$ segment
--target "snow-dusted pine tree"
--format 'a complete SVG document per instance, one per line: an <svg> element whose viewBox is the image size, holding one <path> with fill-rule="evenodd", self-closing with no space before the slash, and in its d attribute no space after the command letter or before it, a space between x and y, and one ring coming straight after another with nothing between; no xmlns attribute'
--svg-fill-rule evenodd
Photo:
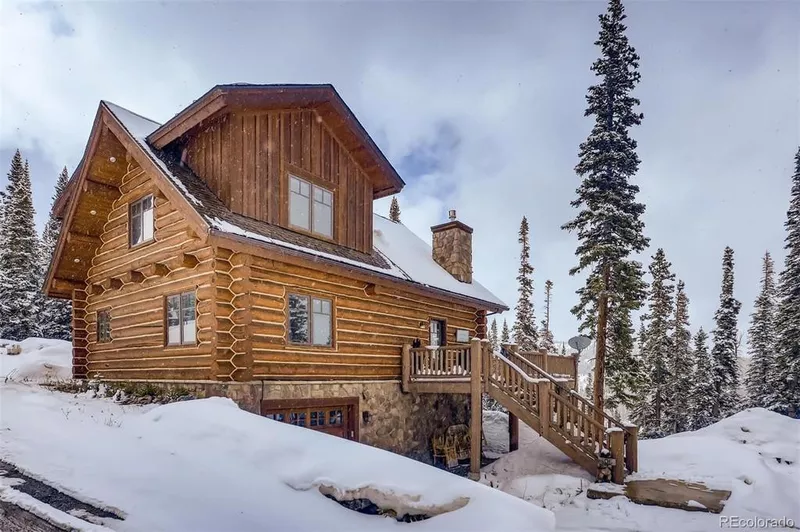
<svg viewBox="0 0 800 532"><path fill-rule="evenodd" d="M511 340L509 328L506 319L503 319L503 325L502 330L500 338L500 345L506 344L510 344Z"/></svg>
<svg viewBox="0 0 800 532"><path fill-rule="evenodd" d="M631 93L640 80L638 55L628 41L624 21L626 17L621 0L610 0L607 12L599 17L601 29L596 45L601 48L601 55L590 68L599 78L598 83L588 88L586 116L594 116L594 125L588 139L581 145L576 173L583 178L572 206L581 210L575 218L562 227L567 230L576 232L580 242L575 254L579 257L578 265L570 270L571 275L588 270L585 286L577 291L581 301L571 310L581 321L581 331L596 337L594 403L602 409L605 395L606 365L610 373L629 371L628 363L635 359L625 351L634 332L626 329L626 317L613 318L610 312L625 313L640 307L645 295L642 265L629 259L632 253L644 251L648 244L641 217L646 207L635 200L640 188L629 181L637 172L640 161L636 151L636 142L629 134L629 129L640 124L643 117L636 109L640 102ZM607 351L609 324L614 318L617 347ZM609 359L620 356L624 357L618 364Z"/></svg>
<svg viewBox="0 0 800 532"><path fill-rule="evenodd" d="M774 263L769 252L766 252L763 258L761 288L760 292L755 301L748 336L749 350L751 357L746 376L746 384L749 407L767 407L766 400L771 390L768 378L772 373L773 369L774 353L776 348L775 327L775 314L777 303L777 295L774 277Z"/></svg>
<svg viewBox="0 0 800 532"><path fill-rule="evenodd" d="M768 398L767 405L769 409L795 417L800 416L800 148L795 158L795 170L792 180L790 206L787 213L785 246L786 252L785 264L779 280L778 295L779 300L776 315L776 348L774 370L769 379L772 392Z"/></svg>
<svg viewBox="0 0 800 532"><path fill-rule="evenodd" d="M719 308L715 314L715 328L713 332L713 338L712 357L714 361L714 407L713 411L714 421L735 413L741 404L738 398L739 372L737 354L738 328L738 314L742 304L734 298L734 253L732 248L726 246L723 256L723 274Z"/></svg>
<svg viewBox="0 0 800 532"><path fill-rule="evenodd" d="M528 352L537 349L539 340L533 305L533 274L534 270L530 263L530 251L529 228L527 219L523 216L520 227L518 241L521 246L519 274L517 278L519 296L516 308L516 320L513 326L513 334L514 342L522 352Z"/></svg>
<svg viewBox="0 0 800 532"><path fill-rule="evenodd" d="M71 340L71 301L66 299L60 299L45 297L43 301L41 312L39 318L40 329L43 337L66 340ZM53 207L66 187L69 175L65 166L57 179L54 195L52 199L50 215L42 234L42 255L40 268L42 272L46 272L56 246L62 222L54 216Z"/></svg>
<svg viewBox="0 0 800 532"><path fill-rule="evenodd" d="M39 334L37 316L39 311L36 307L39 291L40 244L35 229L30 175L27 162L23 163L19 149L13 157L8 175L7 198L4 206L2 248L0 252L0 299L4 301L4 315L0 317L0 337L13 340L20 340Z"/></svg>
<svg viewBox="0 0 800 532"><path fill-rule="evenodd" d="M550 279L545 282L545 316L542 321L542 331L540 347L546 349L548 353L555 353L556 349L552 332L550 328L550 311L553 283Z"/></svg>
<svg viewBox="0 0 800 532"><path fill-rule="evenodd" d="M701 327L695 336L694 341L692 380L688 404L689 418L689 429L696 430L714 423L713 413L714 403L714 361L709 353L707 344L708 336Z"/></svg>
<svg viewBox="0 0 800 532"><path fill-rule="evenodd" d="M493 353L499 352L499 340L497 323L495 318L493 318L491 326L489 331L488 338L489 339L491 348Z"/></svg>
<svg viewBox="0 0 800 532"><path fill-rule="evenodd" d="M675 276L670 270L671 264L666 258L663 249L659 248L653 257L649 270L652 278L648 303L648 325L643 355L644 368L647 376L646 385L640 404L636 405L634 412L636 420L644 437L658 437L664 435L664 415L668 406L668 387L671 381L670 364L673 348L672 336L674 304L673 293L675 288L673 284Z"/></svg>
<svg viewBox="0 0 800 532"><path fill-rule="evenodd" d="M672 337L672 352L668 362L669 378L666 390L666 402L668 406L664 412L662 432L666 434L672 434L689 430L690 426L689 420L688 403L692 385L692 371L694 364L694 359L691 343L692 337L689 327L689 299L685 291L685 283L680 279L677 284L675 301L674 330Z"/></svg>
<svg viewBox="0 0 800 532"><path fill-rule="evenodd" d="M389 213L390 220L399 224L400 220L400 216L401 212L397 198L394 196L391 201Z"/></svg>

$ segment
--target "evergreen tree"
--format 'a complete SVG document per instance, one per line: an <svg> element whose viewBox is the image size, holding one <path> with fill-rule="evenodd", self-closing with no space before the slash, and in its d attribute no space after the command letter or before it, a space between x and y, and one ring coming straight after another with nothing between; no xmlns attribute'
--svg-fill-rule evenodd
<svg viewBox="0 0 800 532"><path fill-rule="evenodd" d="M28 162L23 163L18 149L13 157L8 175L7 198L4 206L2 248L0 248L0 299L4 301L3 315L0 319L0 337L13 340L19 340L38 335L37 317L38 313L36 306L39 292L38 275L40 263L39 255L40 249L34 223L34 211Z"/></svg>
<svg viewBox="0 0 800 532"><path fill-rule="evenodd" d="M606 370L608 365L608 377L617 385L625 385L625 379L613 380L614 373L637 372L629 365L635 361L629 350L633 343L629 316L623 316L640 307L646 293L641 264L628 258L632 253L644 251L648 245L641 217L646 207L635 200L640 188L629 181L637 172L640 161L636 151L636 142L629 134L629 129L640 124L643 116L635 110L640 102L631 93L640 80L638 55L628 41L624 21L626 17L621 0L610 0L607 12L599 17L601 29L596 45L601 48L601 55L592 66L592 71L601 79L588 89L586 116L594 116L594 125L588 139L581 144L576 172L583 179L571 206L581 209L575 218L562 228L577 233L580 243L576 251L579 264L570 270L571 276L588 269L585 286L577 291L581 301L571 310L581 321L581 330L595 337L595 405L602 408L604 403ZM615 346L607 350L609 327Z"/></svg>
<svg viewBox="0 0 800 532"><path fill-rule="evenodd" d="M566 347L564 343L562 343L561 346L560 354L563 356L566 356L567 354Z"/></svg>
<svg viewBox="0 0 800 532"><path fill-rule="evenodd" d="M392 198L390 206L389 216L391 221L398 223L400 222L400 217L401 211L396 196Z"/></svg>
<svg viewBox="0 0 800 532"><path fill-rule="evenodd" d="M529 229L527 218L523 217L521 222L518 241L521 245L520 266L517 280L519 284L518 288L519 296L516 308L516 320L513 327L513 333L514 341L522 352L529 352L538 348L538 334L533 305L533 268L530 263L530 252Z"/></svg>
<svg viewBox="0 0 800 532"><path fill-rule="evenodd" d="M667 388L666 401L669 407L665 410L662 431L666 434L672 434L689 430L690 426L688 408L688 403L692 385L692 375L694 360L691 343L692 337L689 327L689 314L688 310L689 300L686 294L684 281L678 280L675 300L674 331L672 337L672 351L668 367L670 377Z"/></svg>
<svg viewBox="0 0 800 532"><path fill-rule="evenodd" d="M39 321L42 337L66 340L71 340L71 301L66 299L60 299L45 297L43 301ZM57 180L54 194L52 199L50 215L42 235L42 254L40 268L43 274L46 273L57 243L61 227L61 221L54 216L53 207L66 187L69 177L66 166L64 167Z"/></svg>
<svg viewBox="0 0 800 532"><path fill-rule="evenodd" d="M556 349L552 332L550 328L550 309L553 283L550 279L545 282L545 317L542 321L542 335L540 347L546 349L548 353L555 353Z"/></svg>
<svg viewBox="0 0 800 532"><path fill-rule="evenodd" d="M497 324L496 319L493 318L491 327L489 333L489 337L491 348L493 353L497 353L499 350L499 341Z"/></svg>
<svg viewBox="0 0 800 532"><path fill-rule="evenodd" d="M688 404L690 430L696 430L714 423L713 415L714 401L714 364L707 345L708 336L701 327L694 339L692 382Z"/></svg>
<svg viewBox="0 0 800 532"><path fill-rule="evenodd" d="M503 325L500 340L500 345L507 344L511 343L510 333L508 325L506 320L504 318Z"/></svg>
<svg viewBox="0 0 800 532"><path fill-rule="evenodd" d="M774 353L776 348L775 327L775 312L777 304L777 295L774 278L774 263L768 251L763 258L761 290L754 304L754 310L751 316L751 323L748 333L749 350L751 358L746 377L746 385L748 396L748 405L755 407L767 407L767 396L771 393L769 378L773 373Z"/></svg>
<svg viewBox="0 0 800 532"><path fill-rule="evenodd" d="M668 387L671 381L669 362L673 351L672 335L674 303L673 296L674 288L673 283L675 276L670 270L671 264L666 258L663 249L658 248L649 269L652 278L648 306L648 327L646 332L643 357L647 380L646 390L636 410L636 418L644 436L658 437L664 434L664 415L668 407Z"/></svg>
<svg viewBox="0 0 800 532"><path fill-rule="evenodd" d="M737 323L741 303L733 297L734 281L734 252L730 247L726 247L723 256L723 276L719 307L715 314L715 328L713 332L714 344L712 350L712 357L714 361L714 402L713 417L715 421L735 413L740 402L738 396L739 373L737 355L737 344L738 332Z"/></svg>
<svg viewBox="0 0 800 532"><path fill-rule="evenodd" d="M795 158L795 170L792 180L790 206L787 214L785 247L786 251L785 264L779 280L778 295L779 300L776 315L776 348L774 370L769 380L772 391L767 400L767 407L773 410L794 417L800 417L800 148Z"/></svg>

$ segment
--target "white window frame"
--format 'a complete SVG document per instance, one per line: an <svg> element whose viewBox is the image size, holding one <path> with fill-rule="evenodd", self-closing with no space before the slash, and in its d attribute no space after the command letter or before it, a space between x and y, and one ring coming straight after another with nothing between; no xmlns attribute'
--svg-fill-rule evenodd
<svg viewBox="0 0 800 532"><path fill-rule="evenodd" d="M147 195L129 204L129 226L128 231L129 243L129 247L133 248L153 241L155 229L154 195ZM141 240L137 242L133 242L134 232L134 225L138 226L140 233ZM144 210L144 203L149 199L150 201L150 209ZM139 205L141 209L138 214L134 214L134 208ZM149 225L145 223L146 216L150 218ZM150 231L146 235L146 229Z"/></svg>
<svg viewBox="0 0 800 532"><path fill-rule="evenodd" d="M335 196L334 191L325 187L317 185L310 181L293 174L289 172L289 223L291 227L294 227L325 238L333 239L334 235L335 211ZM292 190L293 180L295 180L300 184L306 184L309 188L306 225L298 225L292 222L292 201L301 201L304 196ZM330 206L330 235L315 229L317 216L317 204ZM321 202L314 199L318 192L324 197ZM325 195L330 195L330 204L325 204L324 199Z"/></svg>

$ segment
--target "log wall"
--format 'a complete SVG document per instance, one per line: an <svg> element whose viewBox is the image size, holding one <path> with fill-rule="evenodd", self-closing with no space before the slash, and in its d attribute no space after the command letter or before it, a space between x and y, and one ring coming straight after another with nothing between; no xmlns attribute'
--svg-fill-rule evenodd
<svg viewBox="0 0 800 532"><path fill-rule="evenodd" d="M183 214L163 196L150 177L138 166L130 165L119 187L122 194L115 202L103 228L100 245L89 267L86 292L76 290L73 296L75 332L75 361L80 360L78 351L86 344L86 376L112 380L149 379L210 379L212 366L212 346L216 324L213 317L215 292L212 285L214 266L213 250L192 231ZM198 343L193 346L165 346L165 296L195 290L197 299ZM154 194L154 241L130 249L128 233L128 204L149 194ZM99 310L110 310L112 341L99 344L97 336L97 315ZM79 325L85 329L83 339Z"/></svg>

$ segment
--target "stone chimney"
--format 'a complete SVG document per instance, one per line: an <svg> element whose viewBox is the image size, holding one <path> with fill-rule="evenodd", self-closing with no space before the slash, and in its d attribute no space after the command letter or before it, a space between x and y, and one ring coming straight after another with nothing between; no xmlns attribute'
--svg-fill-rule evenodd
<svg viewBox="0 0 800 532"><path fill-rule="evenodd" d="M460 282L472 283L472 237L473 229L456 219L456 210L450 210L448 222L431 227L432 235L432 252L434 260Z"/></svg>

